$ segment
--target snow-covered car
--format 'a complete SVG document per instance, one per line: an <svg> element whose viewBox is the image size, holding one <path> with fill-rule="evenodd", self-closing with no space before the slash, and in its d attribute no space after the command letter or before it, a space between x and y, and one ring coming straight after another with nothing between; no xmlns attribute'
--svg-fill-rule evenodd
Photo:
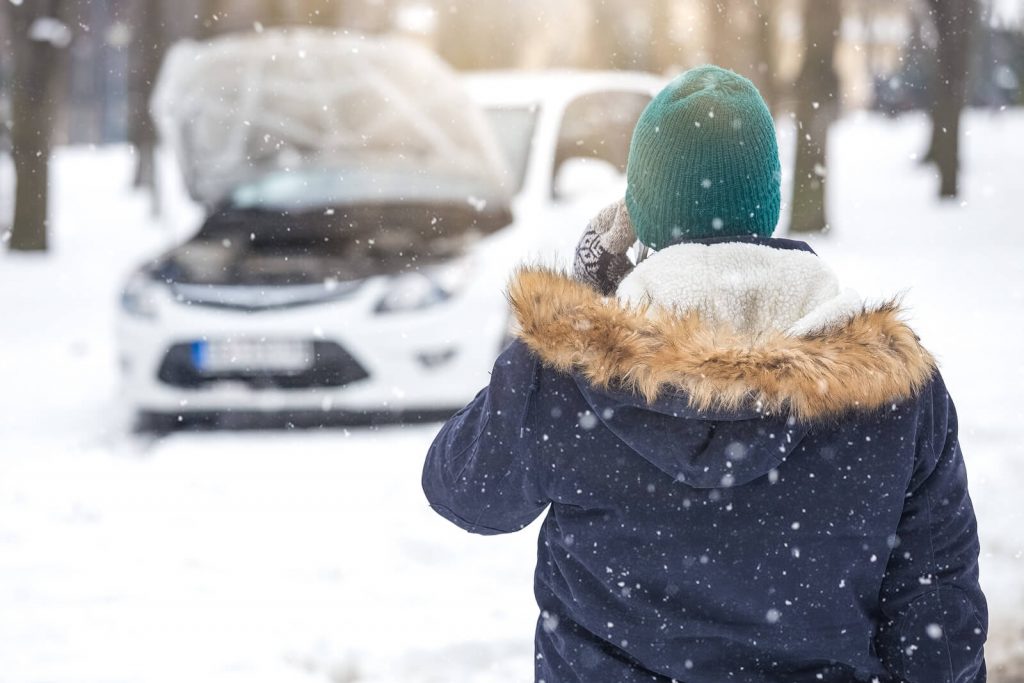
<svg viewBox="0 0 1024 683"><path fill-rule="evenodd" d="M202 47L174 54L157 91L153 110L178 150L193 197L212 207L196 235L133 273L125 289L118 323L125 398L143 428L168 428L180 423L231 424L233 419L275 415L296 423L316 424L341 417L405 419L442 417L467 402L486 381L487 373L508 336L509 313L502 291L511 269L524 258L567 252L591 212L621 193L629 138L637 117L661 83L642 74L560 72L523 74L487 73L458 79L413 45L358 42L359 77L346 78L337 58L319 88L304 87L291 73L272 101L253 97L256 70L250 53L236 72L202 62ZM225 120L202 130L210 105L199 96L198 111L183 103L181 91L202 91L193 81L212 71L233 82L250 80L236 95L257 102L224 102L224 80L213 85ZM336 49L306 38L298 48L291 33L273 52L278 67L284 55ZM282 139L281 117L307 126ZM226 140L241 109L244 140ZM424 115L422 101L441 94L445 102ZM408 64L417 64L418 77L407 79ZM311 99L298 107L289 99Z"/></svg>

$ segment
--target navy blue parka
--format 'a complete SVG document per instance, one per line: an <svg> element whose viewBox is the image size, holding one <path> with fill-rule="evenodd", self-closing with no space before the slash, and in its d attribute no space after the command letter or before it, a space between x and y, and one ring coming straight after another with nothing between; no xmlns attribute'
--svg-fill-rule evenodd
<svg viewBox="0 0 1024 683"><path fill-rule="evenodd" d="M476 534L517 532L547 511L540 530L535 585L537 605L535 680L546 683L696 683L839 682L983 683L987 609L978 582L978 542L952 400L934 364L892 306L871 310L792 344L774 337L757 348L735 344L721 329L707 341L706 324L697 317L639 315L556 272L524 269L509 290L521 327L520 337L496 360L489 386L443 427L430 449L423 473L423 488L432 507L449 521Z"/></svg>

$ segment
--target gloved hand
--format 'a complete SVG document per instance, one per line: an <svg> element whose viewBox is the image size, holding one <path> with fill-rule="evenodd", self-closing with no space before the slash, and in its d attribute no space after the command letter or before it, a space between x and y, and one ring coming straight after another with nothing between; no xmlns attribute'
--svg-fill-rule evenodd
<svg viewBox="0 0 1024 683"><path fill-rule="evenodd" d="M588 225L576 249L574 264L574 274L577 279L590 285L605 295L613 294L622 280L631 272L634 266L626 253L636 239L634 230L624 200L620 200L600 211Z"/></svg>

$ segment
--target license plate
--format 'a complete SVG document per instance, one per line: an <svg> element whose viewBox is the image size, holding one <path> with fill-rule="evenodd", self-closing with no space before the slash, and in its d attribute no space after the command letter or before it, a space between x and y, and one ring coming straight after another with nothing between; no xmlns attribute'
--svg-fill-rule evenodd
<svg viewBox="0 0 1024 683"><path fill-rule="evenodd" d="M197 370L209 374L227 373L244 373L250 371L300 372L309 368L313 362L313 352L312 343L299 340L263 339L246 339L242 338L193 342L191 350L193 363Z"/></svg>

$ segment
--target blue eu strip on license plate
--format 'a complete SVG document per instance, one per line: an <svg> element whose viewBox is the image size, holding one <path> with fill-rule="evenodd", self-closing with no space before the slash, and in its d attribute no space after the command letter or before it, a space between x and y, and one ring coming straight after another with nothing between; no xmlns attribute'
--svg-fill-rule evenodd
<svg viewBox="0 0 1024 683"><path fill-rule="evenodd" d="M191 358L193 366L198 370L202 371L206 369L208 362L208 346L206 341L196 341L191 343Z"/></svg>

